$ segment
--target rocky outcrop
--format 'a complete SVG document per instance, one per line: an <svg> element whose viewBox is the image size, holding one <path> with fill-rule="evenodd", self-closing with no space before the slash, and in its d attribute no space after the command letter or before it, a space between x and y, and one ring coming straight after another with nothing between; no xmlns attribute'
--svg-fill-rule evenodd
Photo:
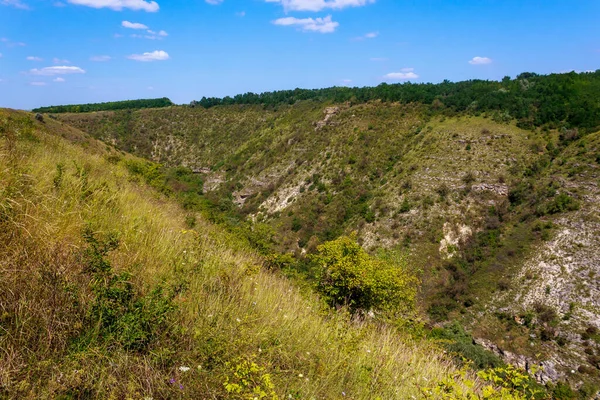
<svg viewBox="0 0 600 400"><path fill-rule="evenodd" d="M481 346L487 350L492 352L500 357L507 363L522 369L532 374L539 383L544 384L551 382L554 383L565 378L564 374L557 371L557 362L553 360L548 360L539 362L533 359L504 350L487 339L480 338L476 338L472 341L477 345Z"/></svg>
<svg viewBox="0 0 600 400"><path fill-rule="evenodd" d="M340 112L340 108L338 107L326 107L324 111L325 115L324 119L316 123L316 127L315 130L318 130L329 124L332 117Z"/></svg>

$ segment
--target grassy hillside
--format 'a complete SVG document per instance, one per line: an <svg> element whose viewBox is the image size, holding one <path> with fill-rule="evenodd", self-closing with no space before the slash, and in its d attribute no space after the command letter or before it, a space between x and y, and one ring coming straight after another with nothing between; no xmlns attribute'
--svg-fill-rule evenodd
<svg viewBox="0 0 600 400"><path fill-rule="evenodd" d="M197 216L194 229L190 228L188 211L141 183L126 167L135 159L51 119L38 122L28 113L0 110L0 300L0 398L325 398L381 399L419 397L421 387L431 387L454 370L450 363L432 343L414 339L378 322L351 318L347 313L330 311L313 293L303 293L278 274L261 269L261 258L232 236Z"/></svg>
<svg viewBox="0 0 600 400"><path fill-rule="evenodd" d="M596 355L600 349L585 331L598 329L598 295L594 277L600 270L597 234L599 149L595 133L560 124L525 130L514 119L494 113L466 112L461 114L437 112L434 105L371 102L363 104L305 101L273 107L238 105L204 108L176 107L165 109L60 115L60 119L126 151L169 166L187 166L203 178L205 204L225 215L224 221L252 221L264 248L296 254L295 269L311 274L311 263L303 255L314 253L319 244L356 230L360 243L370 251L410 252L410 262L422 272L421 307L433 322L461 320L478 338L491 340L499 348L490 348L500 354L515 353L527 358L522 364L541 363L557 373L540 379L567 379L573 369L585 381L597 381ZM555 315L545 315L541 304L553 308Z"/></svg>

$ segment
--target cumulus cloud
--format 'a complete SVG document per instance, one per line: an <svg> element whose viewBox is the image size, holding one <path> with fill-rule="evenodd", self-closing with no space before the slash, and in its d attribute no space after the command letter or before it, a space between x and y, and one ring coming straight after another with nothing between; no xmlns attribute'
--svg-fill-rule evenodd
<svg viewBox="0 0 600 400"><path fill-rule="evenodd" d="M84 74L86 71L79 67L73 66L54 66L50 67L46 67L41 69L32 69L28 72L33 75L49 76L71 74Z"/></svg>
<svg viewBox="0 0 600 400"><path fill-rule="evenodd" d="M267 2L281 4L286 11L320 11L324 9L333 9L338 10L349 7L353 7L366 6L364 5L375 3L375 0L264 0Z"/></svg>
<svg viewBox="0 0 600 400"><path fill-rule="evenodd" d="M37 81L33 82L30 82L30 85L33 86L45 86L47 85L46 82L42 82Z"/></svg>
<svg viewBox="0 0 600 400"><path fill-rule="evenodd" d="M66 81L65 79L61 77L56 77L58 78L53 79L53 83L54 82L62 83Z"/></svg>
<svg viewBox="0 0 600 400"><path fill-rule="evenodd" d="M124 9L129 9L137 11L140 10L148 12L156 12L160 9L158 3L154 1L136 0L68 0L68 2L72 4L85 6L99 9L100 8L108 8L116 11L120 11Z"/></svg>
<svg viewBox="0 0 600 400"><path fill-rule="evenodd" d="M416 73L412 72L415 70L412 68L404 68L399 72L395 72L389 73L384 76L385 79L394 80L403 80L418 79L419 77Z"/></svg>
<svg viewBox="0 0 600 400"><path fill-rule="evenodd" d="M127 57L127 58L132 60L144 62L159 61L167 60L171 57L165 51L159 50L151 52L146 52L142 54L133 54Z"/></svg>
<svg viewBox="0 0 600 400"><path fill-rule="evenodd" d="M168 33L166 31L162 30L161 29L158 33L158 35L164 37L168 36Z"/></svg>
<svg viewBox="0 0 600 400"><path fill-rule="evenodd" d="M491 64L493 60L487 57L481 57L477 56L475 57L469 61L469 64L474 65L482 65Z"/></svg>
<svg viewBox="0 0 600 400"><path fill-rule="evenodd" d="M10 6L19 9L25 10L29 10L31 8L26 4L24 3L19 0L0 0L0 4L7 6Z"/></svg>
<svg viewBox="0 0 600 400"><path fill-rule="evenodd" d="M37 61L35 62L43 61L43 59L39 57L33 56L30 56L26 57L26 60L31 61Z"/></svg>
<svg viewBox="0 0 600 400"><path fill-rule="evenodd" d="M70 64L70 61L65 59L60 59L56 57L54 57L52 61L53 61L54 64Z"/></svg>
<svg viewBox="0 0 600 400"><path fill-rule="evenodd" d="M370 38L368 39L375 38L379 35L379 32L371 32L366 34L365 33L365 38Z"/></svg>
<svg viewBox="0 0 600 400"><path fill-rule="evenodd" d="M98 56L94 56L90 57L90 61L97 62L106 62L111 60L111 57L107 55L96 55Z"/></svg>
<svg viewBox="0 0 600 400"><path fill-rule="evenodd" d="M308 18L300 19L292 17L281 18L273 21L273 24L283 26L295 26L304 31L309 31L323 33L333 33L340 23L332 21L331 15L323 18Z"/></svg>
<svg viewBox="0 0 600 400"><path fill-rule="evenodd" d="M140 23L136 23L128 21L122 21L122 27L130 29L149 29L148 26L145 25Z"/></svg>

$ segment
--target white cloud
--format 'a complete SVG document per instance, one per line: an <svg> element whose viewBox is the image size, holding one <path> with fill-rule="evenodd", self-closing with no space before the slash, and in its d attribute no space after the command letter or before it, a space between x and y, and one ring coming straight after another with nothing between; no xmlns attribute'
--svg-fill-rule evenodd
<svg viewBox="0 0 600 400"><path fill-rule="evenodd" d="M26 60L30 61L34 61L38 62L43 61L43 59L39 57L33 56L30 56L26 57Z"/></svg>
<svg viewBox="0 0 600 400"><path fill-rule="evenodd" d="M45 86L47 85L46 82L41 82L38 81L34 82L30 82L30 85L33 86Z"/></svg>
<svg viewBox="0 0 600 400"><path fill-rule="evenodd" d="M146 52L142 54L133 54L127 57L127 58L132 60L144 62L159 61L167 60L171 57L165 51L159 50L151 52Z"/></svg>
<svg viewBox="0 0 600 400"><path fill-rule="evenodd" d="M333 9L338 10L349 7L353 7L366 6L364 5L375 3L375 0L264 0L267 2L281 4L284 8L285 11L320 11L324 9Z"/></svg>
<svg viewBox="0 0 600 400"><path fill-rule="evenodd" d="M61 77L56 77L58 78L53 79L53 83L54 82L62 83L66 81L65 79Z"/></svg>
<svg viewBox="0 0 600 400"><path fill-rule="evenodd" d="M152 30L148 29L147 32L148 33L154 35L156 34L156 32Z"/></svg>
<svg viewBox="0 0 600 400"><path fill-rule="evenodd" d="M84 74L85 70L75 66L55 66L51 67L47 67L40 69L31 69L29 72L30 74L35 75L49 76L71 74Z"/></svg>
<svg viewBox="0 0 600 400"><path fill-rule="evenodd" d="M111 60L111 57L107 55L97 55L99 56L94 56L90 57L90 61L99 62L106 62Z"/></svg>
<svg viewBox="0 0 600 400"><path fill-rule="evenodd" d="M213 5L217 5L221 4L224 0L205 0L206 2L207 3Z"/></svg>
<svg viewBox="0 0 600 400"><path fill-rule="evenodd" d="M7 6L16 7L14 8L25 10L30 10L30 7L26 4L22 2L19 0L0 0L0 4Z"/></svg>
<svg viewBox="0 0 600 400"><path fill-rule="evenodd" d="M473 65L482 65L491 64L493 60L487 57L481 57L477 56L470 60L469 63Z"/></svg>
<svg viewBox="0 0 600 400"><path fill-rule="evenodd" d="M70 64L70 61L65 59L60 59L56 57L53 58L53 63L56 64Z"/></svg>
<svg viewBox="0 0 600 400"><path fill-rule="evenodd" d="M168 33L166 31L162 30L161 29L158 33L158 35L164 37L168 36Z"/></svg>
<svg viewBox="0 0 600 400"><path fill-rule="evenodd" d="M283 26L295 26L299 27L303 31L309 31L323 33L333 33L340 23L332 21L330 14L329 16L322 18L308 18L300 19L292 17L281 18L273 21L273 24Z"/></svg>
<svg viewBox="0 0 600 400"><path fill-rule="evenodd" d="M236 12L236 16L241 17L245 17L246 13L245 11L240 11L242 12Z"/></svg>
<svg viewBox="0 0 600 400"><path fill-rule="evenodd" d="M147 90L154 90L154 87L150 86L149 87L148 85Z"/></svg>
<svg viewBox="0 0 600 400"><path fill-rule="evenodd" d="M56 7L57 7L61 8L66 6L66 4L62 2L58 1L57 1L52 4Z"/></svg>
<svg viewBox="0 0 600 400"><path fill-rule="evenodd" d="M22 42L13 42L10 40L4 37L2 37L1 39L0 37L0 42L2 42L6 44L6 46L11 47L21 46L26 46L26 44Z"/></svg>
<svg viewBox="0 0 600 400"><path fill-rule="evenodd" d="M379 32L369 32L362 36L355 37L350 40L357 41L362 41L366 39L373 39L379 36Z"/></svg>
<svg viewBox="0 0 600 400"><path fill-rule="evenodd" d="M414 73L412 68L404 68L399 72L395 72L389 73L384 76L385 79L394 80L404 80L417 79L420 77L415 73Z"/></svg>
<svg viewBox="0 0 600 400"><path fill-rule="evenodd" d="M145 24L131 22L127 21L122 21L122 27L130 29L149 29L148 26L144 25Z"/></svg>
<svg viewBox="0 0 600 400"><path fill-rule="evenodd" d="M148 12L156 12L160 9L158 3L154 1L136 0L68 0L68 2L72 4L85 6L99 9L102 8L109 8L116 11L120 11L124 9L141 10Z"/></svg>
<svg viewBox="0 0 600 400"><path fill-rule="evenodd" d="M112 36L117 39L118 38L122 38L123 36L122 34L116 33Z"/></svg>

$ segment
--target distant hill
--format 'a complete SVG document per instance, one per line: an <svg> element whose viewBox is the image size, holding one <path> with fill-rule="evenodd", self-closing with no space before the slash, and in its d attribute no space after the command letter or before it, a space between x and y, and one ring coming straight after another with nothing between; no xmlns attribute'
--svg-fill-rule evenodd
<svg viewBox="0 0 600 400"><path fill-rule="evenodd" d="M220 105L260 105L272 107L293 104L298 101L311 100L322 102L360 104L372 101L395 102L404 104L417 103L433 106L429 111L446 115L465 112L474 113L495 112L498 119L514 119L521 128L528 128L544 126L553 127L566 123L572 127L594 130L600 127L600 106L598 102L598 93L600 89L600 70L593 72L541 75L534 73L522 73L514 79L506 77L501 81L472 80L459 82L445 81L439 84L425 83L382 84L376 87L337 87L311 90L301 89L267 92L259 94L249 93L223 98L203 98L198 101L193 101L190 105L208 108Z"/></svg>
<svg viewBox="0 0 600 400"><path fill-rule="evenodd" d="M584 382L598 382L596 368L600 345L595 339L600 315L600 290L594 277L600 272L600 234L600 188L600 134L596 130L600 123L600 73L548 75L522 74L516 79L499 82L474 81L433 85L382 85L376 88L340 88L311 91L300 90L216 100L192 107L59 115L59 119L121 149L166 166L190 168L203 178L203 207L213 219L231 224L252 223L255 243L265 252L289 252L295 255L294 269L311 277L309 258L320 244L355 231L362 245L375 255L383 249L407 253L411 263L422 271L421 308L433 322L459 321L500 355L516 354L523 365L542 362L547 372L540 380L567 378L573 369ZM415 92L422 100L393 96ZM372 93L372 97L358 98L358 93Z"/></svg>
<svg viewBox="0 0 600 400"><path fill-rule="evenodd" d="M42 107L31 110L37 113L73 113L88 112L131 109L158 108L172 106L173 104L170 99L166 98L130 100L110 102L86 104L66 105Z"/></svg>

